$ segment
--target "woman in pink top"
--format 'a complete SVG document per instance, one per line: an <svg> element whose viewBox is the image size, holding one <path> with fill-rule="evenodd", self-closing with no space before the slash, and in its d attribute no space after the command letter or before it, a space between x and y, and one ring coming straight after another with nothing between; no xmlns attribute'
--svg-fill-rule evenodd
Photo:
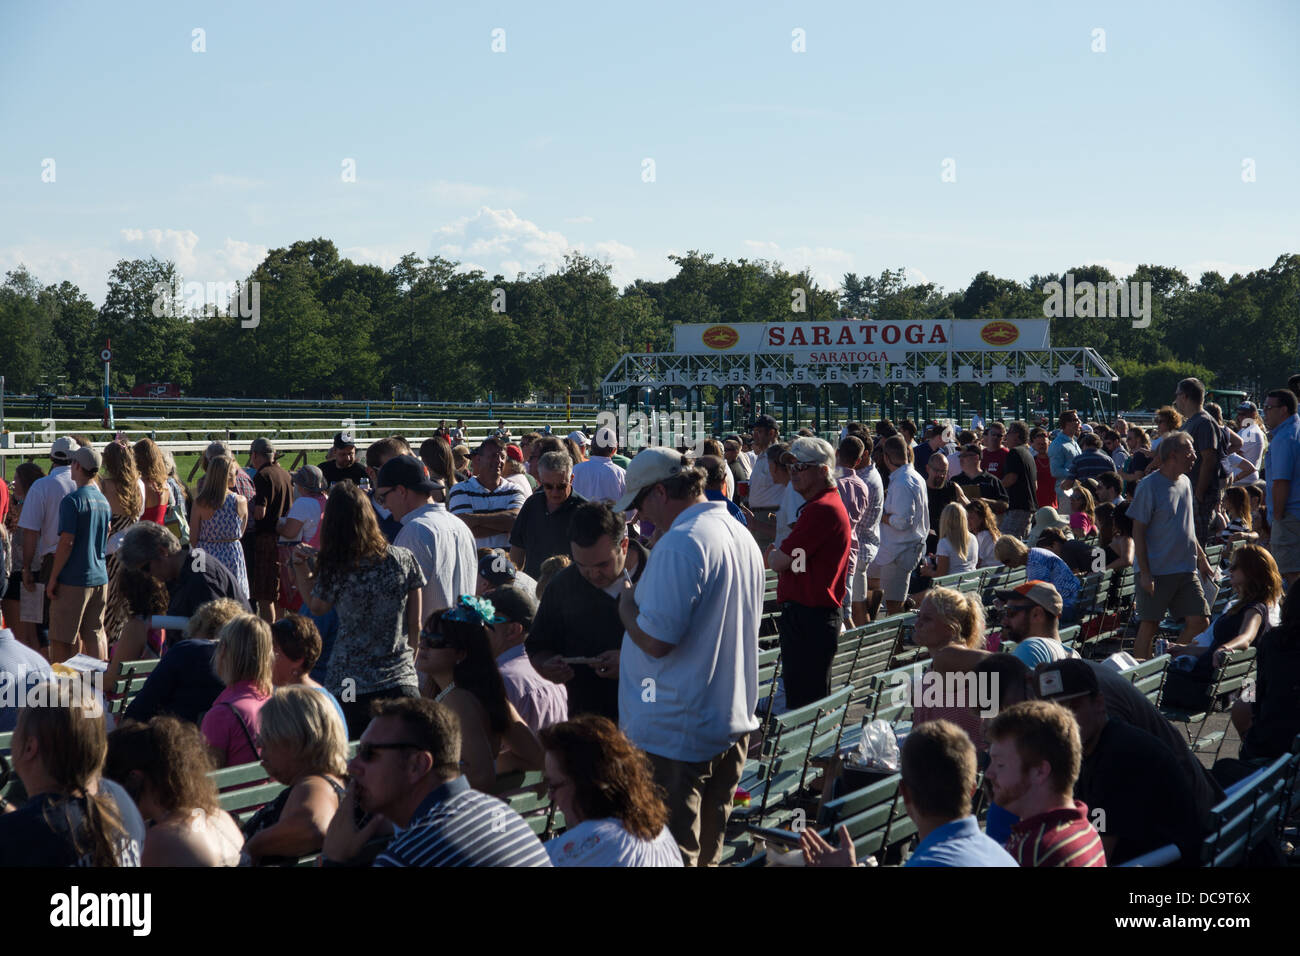
<svg viewBox="0 0 1300 956"><path fill-rule="evenodd" d="M256 762L261 758L256 743L260 728L260 711L272 692L273 648L269 624L254 615L242 614L230 620L219 632L213 662L214 671L226 686L202 720L201 729L220 767Z"/></svg>
<svg viewBox="0 0 1300 956"><path fill-rule="evenodd" d="M1081 537L1091 534L1096 528L1096 521L1094 500L1089 490L1081 485L1076 485L1070 496L1071 506L1071 513L1069 517L1069 526Z"/></svg>

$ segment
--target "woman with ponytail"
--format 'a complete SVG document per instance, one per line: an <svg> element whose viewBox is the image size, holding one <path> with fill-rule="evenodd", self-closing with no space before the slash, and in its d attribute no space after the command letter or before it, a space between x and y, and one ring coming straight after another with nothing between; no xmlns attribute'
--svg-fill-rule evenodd
<svg viewBox="0 0 1300 956"><path fill-rule="evenodd" d="M100 779L108 750L103 705L93 691L74 678L59 677L25 691L28 706L21 707L12 743L11 764L30 798L19 810L0 816L0 867L15 866L65 867L70 866L118 867L139 864L139 851L123 821L123 811Z"/></svg>

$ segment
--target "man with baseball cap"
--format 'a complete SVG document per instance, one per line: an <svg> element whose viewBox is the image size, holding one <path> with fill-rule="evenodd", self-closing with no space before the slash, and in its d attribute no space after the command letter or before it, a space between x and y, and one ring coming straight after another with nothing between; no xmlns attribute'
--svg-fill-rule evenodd
<svg viewBox="0 0 1300 956"><path fill-rule="evenodd" d="M754 516L750 523L750 529L760 548L765 549L774 542L776 534L776 515L786 487L777 483L768 465L767 454L769 447L781 440L775 419L769 415L760 415L751 423L754 455L749 482L749 494L747 504Z"/></svg>
<svg viewBox="0 0 1300 956"><path fill-rule="evenodd" d="M1101 834L1107 860L1112 867L1174 842L1183 850L1183 863L1193 867L1198 861L1200 830L1193 795L1171 752L1158 738L1120 720L1109 718L1096 673L1087 661L1071 659L1039 665L1034 673L1038 698L1057 703L1071 711L1078 723L1083 747L1083 758L1074 795L1091 809L1090 817Z"/></svg>
<svg viewBox="0 0 1300 956"><path fill-rule="evenodd" d="M767 555L770 566L778 572L779 633L782 652L782 667L788 705L792 710L820 699L829 694L830 672L842 624L852 533L850 522L835 481L836 453L829 443L819 438L797 438L783 458L795 489L805 500L790 535Z"/></svg>
<svg viewBox="0 0 1300 956"><path fill-rule="evenodd" d="M319 467L329 487L343 480L349 480L358 485L368 476L365 467L356 460L356 442L354 436L346 432L339 432L334 437L331 451L326 460L320 463Z"/></svg>
<svg viewBox="0 0 1300 956"><path fill-rule="evenodd" d="M435 611L455 606L459 595L475 593L476 555L474 537L465 522L450 514L440 499L445 489L444 482L430 477L423 463L413 455L399 455L388 460L378 469L374 495L379 504L387 509L402 526L394 541L395 545L409 549L414 555L427 581L421 593L422 615L426 618Z"/></svg>
<svg viewBox="0 0 1300 956"><path fill-rule="evenodd" d="M734 792L744 765L749 735L756 730L758 630L763 608L764 574L762 555L747 530L730 516L724 503L709 501L704 494L705 474L686 456L671 448L653 447L636 454L628 468L626 494L613 506L619 511L635 509L661 533L638 585L625 580L618 607L626 633L619 658L619 709L621 726L628 738L649 755L656 782L665 789L670 828L688 865L717 865Z"/></svg>
<svg viewBox="0 0 1300 956"><path fill-rule="evenodd" d="M1074 651L1063 646L1059 638L1058 623L1064 608L1062 597L1053 584L1039 580L1029 580L1013 589L997 592L996 597L1004 603L1002 634L1004 640L1016 641L1014 655L1031 668L1039 664L1080 656Z"/></svg>
<svg viewBox="0 0 1300 956"><path fill-rule="evenodd" d="M1267 440L1259 419L1258 410L1254 403L1245 400L1238 407L1236 411L1237 432L1242 441L1242 447L1239 454L1258 469L1262 466L1264 452L1267 445Z"/></svg>
<svg viewBox="0 0 1300 956"><path fill-rule="evenodd" d="M46 590L50 603L51 663L58 663L83 652L104 660L108 657L107 637L103 625L108 579L105 557L111 511L109 504L94 481L101 465L100 453L92 447L80 447L71 453L69 472L76 488L59 501L58 542Z"/></svg>
<svg viewBox="0 0 1300 956"><path fill-rule="evenodd" d="M50 582L55 552L59 542L60 502L77 488L70 471L70 456L79 446L71 437L60 437L53 442L50 453L51 469L47 475L33 482L26 495L18 524L23 533L23 546L24 566L22 570L23 587L29 592L35 591L38 581L42 586ZM30 623L41 625L48 620L49 605L47 597L41 619Z"/></svg>
<svg viewBox="0 0 1300 956"><path fill-rule="evenodd" d="M491 647L503 680L507 697L525 722L535 732L568 719L568 694L565 685L548 680L536 670L525 650L525 643L538 609L538 602L533 594L514 586L501 586L492 591L491 602L501 620L489 625Z"/></svg>

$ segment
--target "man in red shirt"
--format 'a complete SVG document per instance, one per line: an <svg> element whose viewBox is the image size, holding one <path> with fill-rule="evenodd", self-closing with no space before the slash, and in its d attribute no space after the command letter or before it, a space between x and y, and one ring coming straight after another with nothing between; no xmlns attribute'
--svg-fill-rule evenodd
<svg viewBox="0 0 1300 956"><path fill-rule="evenodd" d="M1005 477L1005 463L1009 450L1003 443L1005 432L1005 426L999 422L990 422L983 435L983 443L984 449L981 455L981 468L1000 480Z"/></svg>
<svg viewBox="0 0 1300 956"><path fill-rule="evenodd" d="M1087 806L1072 796L1080 768L1082 749L1079 727L1071 712L1057 704L1042 700L1020 703L1000 712L985 731L989 746L989 764L985 777L997 805L1019 816L1005 847L1022 867L1103 867L1107 861L1099 832L1089 820Z"/></svg>
<svg viewBox="0 0 1300 956"><path fill-rule="evenodd" d="M1030 443L1033 450L1036 473L1036 491L1037 507L1057 507L1056 480L1051 473L1049 454L1049 435L1045 429L1035 427L1030 435Z"/></svg>
<svg viewBox="0 0 1300 956"><path fill-rule="evenodd" d="M791 484L804 500L792 530L780 547L769 552L769 566L779 573L777 599L782 610L778 621L787 704L793 709L815 701L829 694L830 671L841 629L841 608L847 588L851 526L835 482L836 454L831 445L820 438L805 437L795 440L781 459L790 472Z"/></svg>

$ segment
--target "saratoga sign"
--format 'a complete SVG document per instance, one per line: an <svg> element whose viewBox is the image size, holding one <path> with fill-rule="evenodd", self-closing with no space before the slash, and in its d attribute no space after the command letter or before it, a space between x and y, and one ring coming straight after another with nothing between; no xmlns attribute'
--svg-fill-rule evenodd
<svg viewBox="0 0 1300 956"><path fill-rule="evenodd" d="M900 362L908 352L945 352L953 350L1032 350L1049 348L1049 322L1045 319L950 320L905 322L854 321L714 324L681 324L674 328L674 351L678 353L701 354L790 353L801 363Z"/></svg>

